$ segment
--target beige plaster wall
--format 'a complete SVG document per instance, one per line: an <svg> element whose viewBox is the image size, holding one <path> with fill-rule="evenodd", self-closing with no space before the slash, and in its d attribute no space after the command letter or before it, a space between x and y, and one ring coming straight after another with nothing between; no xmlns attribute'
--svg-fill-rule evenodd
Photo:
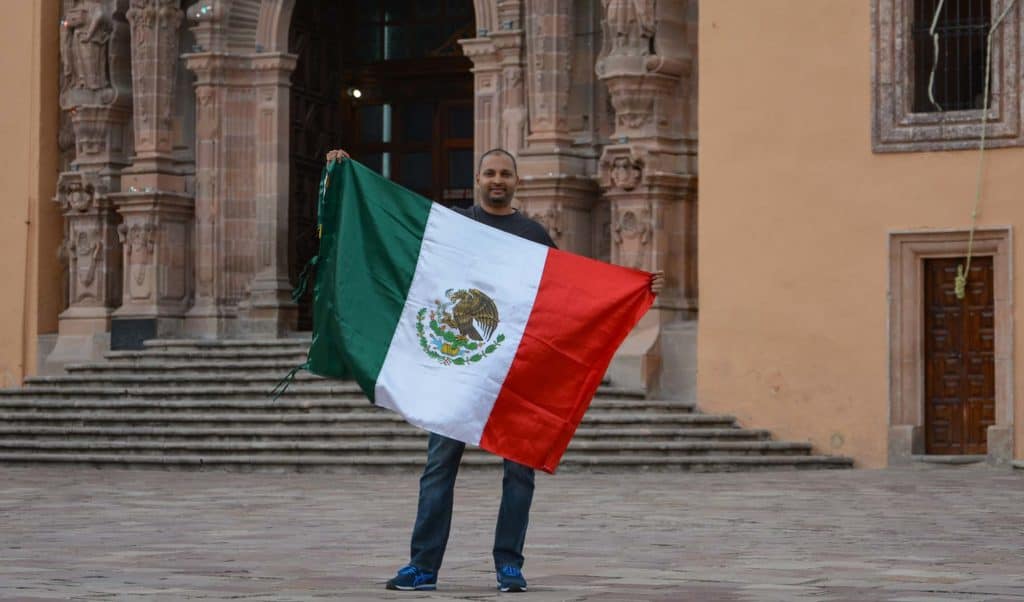
<svg viewBox="0 0 1024 602"><path fill-rule="evenodd" d="M884 154L871 153L871 42L869 2L862 0L716 0L700 3L700 174L699 259L700 291L698 394L703 410L734 413L745 426L769 428L783 439L811 441L818 452L850 455L864 468L885 465L888 427L887 236L892 230L968 227L974 195L978 151ZM980 224L1020 226L1024 221L1024 148L989 151ZM1013 255L1013 297L1021 300L1024 259L1019 243ZM1024 418L1024 379L1016 378L1014 415ZM1024 456L1024 419L1017 418L1015 458ZM1020 336L1013 342L1016 367L1024 357ZM1018 302L1013 322L1024 323Z"/></svg>
<svg viewBox="0 0 1024 602"><path fill-rule="evenodd" d="M4 217L0 224L0 385L16 384L35 371L36 339L38 334L56 331L60 299L60 267L56 253L61 237L61 219L52 201L57 174L58 73L59 53L58 30L59 4L58 0L22 0L5 4L4 20L0 20L0 56L6 57L0 64L0 79L6 88L0 99L0 201Z"/></svg>

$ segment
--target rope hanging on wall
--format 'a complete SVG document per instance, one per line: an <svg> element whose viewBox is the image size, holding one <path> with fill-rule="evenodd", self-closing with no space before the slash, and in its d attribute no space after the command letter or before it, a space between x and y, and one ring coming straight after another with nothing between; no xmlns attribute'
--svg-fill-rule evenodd
<svg viewBox="0 0 1024 602"><path fill-rule="evenodd" d="M984 84L979 156L976 180L976 192L973 209L971 213L971 223L965 264L958 265L955 283L955 296L961 300L965 297L967 280L972 257L973 243L982 196L985 148L987 129L991 67L991 55L993 38L999 26L1018 0L1009 0L1003 10L992 24L987 37L986 62ZM934 59L929 81L928 93L930 102L941 111L941 107L934 99L934 81L937 68L939 51L938 40L939 35L936 31L939 15L945 0L940 0L937 5L929 32L933 39Z"/></svg>

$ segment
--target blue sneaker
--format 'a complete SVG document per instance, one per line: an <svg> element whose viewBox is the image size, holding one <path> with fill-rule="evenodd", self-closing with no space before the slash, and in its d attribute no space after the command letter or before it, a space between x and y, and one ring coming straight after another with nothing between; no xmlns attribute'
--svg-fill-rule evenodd
<svg viewBox="0 0 1024 602"><path fill-rule="evenodd" d="M437 574L425 571L409 564L408 566L400 568L396 576L386 582L386 589L391 590L414 591L427 591L436 590Z"/></svg>
<svg viewBox="0 0 1024 602"><path fill-rule="evenodd" d="M499 592L523 592L527 591L527 583L520 568L513 565L506 565L497 570L497 579Z"/></svg>

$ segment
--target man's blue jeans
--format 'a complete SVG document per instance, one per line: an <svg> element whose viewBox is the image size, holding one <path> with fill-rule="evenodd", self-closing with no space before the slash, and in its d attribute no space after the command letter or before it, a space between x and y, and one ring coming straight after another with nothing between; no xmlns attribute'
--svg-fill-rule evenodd
<svg viewBox="0 0 1024 602"><path fill-rule="evenodd" d="M465 444L432 432L429 438L427 462L421 477L417 516L411 540L411 565L427 571L437 572L440 568L450 533L454 486ZM522 568L524 559L522 554L534 488L534 469L505 459L502 498L496 527L493 553L496 569L509 564Z"/></svg>

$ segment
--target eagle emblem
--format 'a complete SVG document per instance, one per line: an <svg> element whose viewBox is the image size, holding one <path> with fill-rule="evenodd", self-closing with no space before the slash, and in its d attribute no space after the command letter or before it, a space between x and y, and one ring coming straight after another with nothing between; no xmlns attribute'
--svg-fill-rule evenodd
<svg viewBox="0 0 1024 602"><path fill-rule="evenodd" d="M492 299L479 289L450 289L445 292L444 299L436 299L433 307L423 307L417 313L417 333L422 350L430 357L443 365L465 365L479 362L498 349L505 340L505 335L496 332L500 321L498 307Z"/></svg>

